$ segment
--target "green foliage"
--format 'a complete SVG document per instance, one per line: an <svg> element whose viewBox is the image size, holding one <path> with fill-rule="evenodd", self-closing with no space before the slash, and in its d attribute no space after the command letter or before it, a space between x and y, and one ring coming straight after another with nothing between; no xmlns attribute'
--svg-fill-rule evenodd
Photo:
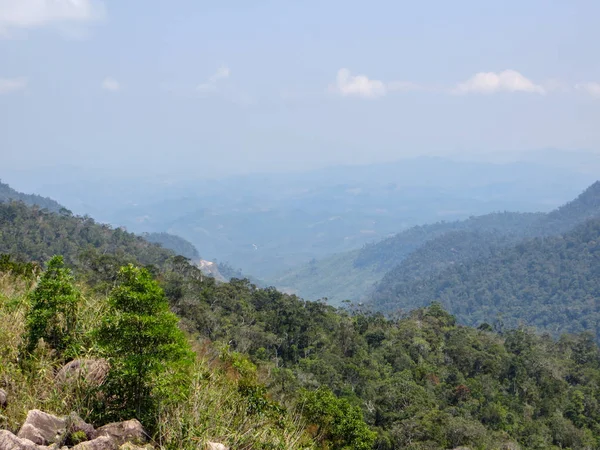
<svg viewBox="0 0 600 450"><path fill-rule="evenodd" d="M360 408L352 406L346 399L339 399L328 388L321 388L315 391L305 391L302 397L303 405L303 412L308 421L318 425L316 433L317 438L328 443L331 449L344 449L367 450L371 449L376 439L376 433L370 430L363 420Z"/></svg>
<svg viewBox="0 0 600 450"><path fill-rule="evenodd" d="M191 359L190 350L182 332L177 328L178 318L169 311L168 303L162 290L146 270L129 265L122 268L119 273L118 284L111 293L109 300L110 309L97 332L98 343L108 357L111 367L107 381L103 386L106 419L122 419L136 417L151 426L160 402L176 400L177 395L184 395L186 387L185 370ZM169 392L169 388L177 388L180 392L173 391ZM169 383L164 383L164 377L169 379ZM172 383L174 377L177 383Z"/></svg>
<svg viewBox="0 0 600 450"><path fill-rule="evenodd" d="M69 348L74 344L77 318L77 311L80 301L80 294L73 284L73 278L69 269L65 267L62 256L54 256L48 263L47 269L42 275L38 284L29 296L30 306L27 316L27 330L26 351L29 355L34 351L41 339L49 346L60 354L65 354Z"/></svg>
<svg viewBox="0 0 600 450"><path fill-rule="evenodd" d="M0 253L9 254L18 260L42 263L47 261L54 255L59 254L63 256L66 264L74 268L77 273L95 269L95 261L104 257L116 262L116 267L132 262L144 265L161 265L175 255L171 251L150 243L140 237L118 228L114 229L108 225L96 223L93 219L65 214L57 214L16 202L0 204ZM110 270L111 277L116 273L113 266Z"/></svg>
<svg viewBox="0 0 600 450"><path fill-rule="evenodd" d="M39 275L42 271L39 265L29 262L24 262L14 261L11 255L7 254L0 254L0 272L10 273L16 276L29 279L33 279Z"/></svg>

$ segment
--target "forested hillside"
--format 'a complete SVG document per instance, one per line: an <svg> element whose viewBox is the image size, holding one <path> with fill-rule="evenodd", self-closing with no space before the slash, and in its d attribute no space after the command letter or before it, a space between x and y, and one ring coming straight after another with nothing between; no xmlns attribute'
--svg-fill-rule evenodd
<svg viewBox="0 0 600 450"><path fill-rule="evenodd" d="M335 305L346 299L356 301L368 299L375 283L385 279L382 283L388 285L395 280L399 283L444 269L448 265L479 258L524 239L556 235L566 232L590 218L600 217L600 182L595 182L574 200L549 213L497 213L474 217L464 221L446 222L414 227L374 244L368 245L358 251L344 253L310 263L280 276L273 284L312 299L326 297Z"/></svg>
<svg viewBox="0 0 600 450"><path fill-rule="evenodd" d="M64 207L57 202L49 198L34 194L25 194L14 190L7 184L0 182L0 203L7 203L13 201L20 201L30 206L36 205L43 209L46 209L53 212L58 212L62 209L66 211Z"/></svg>
<svg viewBox="0 0 600 450"><path fill-rule="evenodd" d="M119 275L119 261L150 264L152 272L140 272L139 278L158 296L148 277L153 272L173 311L182 318L181 326L195 339L200 371L193 385L194 395L158 417L146 409L140 418L150 424L163 419L163 427L152 427L156 437L177 447L194 448L199 439L215 436L233 448L408 449L443 449L460 447L498 449L518 445L525 449L596 448L600 443L600 398L596 386L600 379L600 352L591 335L564 336L557 341L524 328L515 330L499 323L473 328L461 326L437 304L393 320L356 309L338 310L321 302L309 302L272 288L261 289L242 279L223 284L205 276L188 260L122 231L96 224L92 220L43 212L17 203L2 205L2 251L16 250L20 257L43 262L48 254L65 250L76 271L78 289L85 291L85 304L79 305L82 343L69 350L68 357L95 355L96 335L90 331L105 322L100 315L110 311L118 297L110 291L134 280L125 276L136 269L127 268ZM11 338L0 341L20 349L22 318L35 295L22 292L35 286L17 279L30 276L32 268L3 258L0 271L14 271L12 276L1 275L0 331ZM28 376L28 366L18 366L18 351L0 347L10 364L0 367L10 393L33 407L41 402L46 409L77 408L89 418L102 421L101 411L76 396L56 403L53 396L38 398L27 393L53 388L50 379ZM586 281L600 225L594 221L563 240L557 254L566 263L585 249L589 255L579 269L581 290L592 289ZM532 241L540 256L534 264L559 264L542 251L553 239ZM75 247L96 242L101 251L87 252L81 261ZM38 361L48 367L62 363L50 354ZM8 424L17 422L22 411L9 409ZM185 419L188 426L179 429L176 421ZM210 419L197 413L210 410Z"/></svg>
<svg viewBox="0 0 600 450"><path fill-rule="evenodd" d="M173 310L184 318L181 325L195 336L196 361L189 386L186 372L173 372L160 362L162 380L176 375L179 388L191 389L185 397L177 397L177 390L157 390L164 407L156 410L152 402L136 416L149 428L156 443L163 442L169 448L197 448L198 444L215 437L232 448L249 449L449 449L463 446L480 449L506 449L518 445L525 449L596 448L600 443L600 397L596 386L600 376L600 351L589 335L563 336L558 342L524 329L493 332L488 326L477 329L461 326L438 305L415 311L400 320L386 320L382 315L343 312L318 302L309 302L269 289L259 289L242 280L218 284L211 278L205 278L182 258L173 258L158 277ZM52 368L61 366L65 352L52 353L42 346L29 364L19 365L19 342L27 338L25 317L29 300L37 296L17 277L0 273L0 347L4 360L0 373L13 403L0 419L0 423L9 429L21 420L23 407L40 408L59 415L74 411L100 426L106 413L125 418L127 409L114 409L115 405L90 403L85 390L67 391L53 380ZM102 316L112 312L120 294L148 292L160 298L147 273L125 267L108 297L95 293L94 284L77 286L88 294L80 298L77 337L84 346L69 347L68 358L77 357L79 347L89 359L107 345L94 339L109 322ZM146 349L139 346L109 358L113 365ZM41 366L49 376L30 376ZM130 292L123 287L143 281ZM111 392L115 384L108 384L102 392ZM117 328L109 336L120 339ZM57 393L39 396L40 391Z"/></svg>
<svg viewBox="0 0 600 450"><path fill-rule="evenodd" d="M567 332L591 331L596 337L600 336L600 314L595 301L600 295L600 219L593 219L563 235L534 239L494 252L482 259L474 259L456 264L430 276L415 280L403 274L402 266L387 275L379 284L373 296L374 309L390 312L399 309L409 310L438 300L463 323L473 325L500 320L505 326L514 327L521 323L531 325L556 335Z"/></svg>
<svg viewBox="0 0 600 450"><path fill-rule="evenodd" d="M96 223L92 218L75 216L67 212L52 213L35 206L30 207L18 201L10 203L0 203L0 253L10 254L17 259L45 262L56 254L61 254L70 265L78 266L90 259L85 256L96 255L107 264L110 259L113 264L122 264L132 261L145 265L161 265L175 253L119 228L113 229L110 225Z"/></svg>
<svg viewBox="0 0 600 450"><path fill-rule="evenodd" d="M359 250L339 254L320 260L313 260L308 264L284 274L273 281L276 286L296 292L300 295L310 299L325 297L333 304L339 305L344 300L358 301L366 297L375 282L380 280L386 273L427 242L451 232L461 231L466 233L455 235L468 239L468 232L488 232L498 241L505 235L507 240L520 237L527 233L532 233L535 226L544 215L540 213L516 213L504 212L475 217L462 221L446 222L414 227L374 244L368 245ZM476 248L466 241L462 246Z"/></svg>

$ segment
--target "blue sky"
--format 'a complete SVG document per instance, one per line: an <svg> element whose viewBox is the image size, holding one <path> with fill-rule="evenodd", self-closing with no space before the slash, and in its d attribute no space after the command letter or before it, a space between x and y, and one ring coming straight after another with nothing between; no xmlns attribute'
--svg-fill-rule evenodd
<svg viewBox="0 0 600 450"><path fill-rule="evenodd" d="M531 150L548 147L600 151L600 27L600 1L493 1L330 1L68 0L0 0L0 150L5 170L14 170L58 163L159 173L192 173L202 177L265 170L292 170L334 164L380 162L421 154L478 155Z"/></svg>

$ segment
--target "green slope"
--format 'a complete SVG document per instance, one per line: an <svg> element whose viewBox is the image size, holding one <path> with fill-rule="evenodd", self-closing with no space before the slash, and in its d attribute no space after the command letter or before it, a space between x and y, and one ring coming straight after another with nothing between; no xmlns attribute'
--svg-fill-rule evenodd
<svg viewBox="0 0 600 450"><path fill-rule="evenodd" d="M477 232L489 232L501 236L517 236L529 229L544 215L536 213L516 213L504 212L475 217L463 221L445 222L411 228L389 238L358 250L342 253L320 260L313 261L294 270L289 271L270 281L279 288L288 290L309 299L327 297L332 304L339 305L343 300L359 301L364 299L371 290L374 283L382 279L385 273L427 242L454 231Z"/></svg>
<svg viewBox="0 0 600 450"><path fill-rule="evenodd" d="M14 190L7 184L0 182L0 203L7 203L13 201L19 201L31 206L35 205L53 212L60 212L62 209L65 213L69 212L65 208L53 199L34 194L25 194Z"/></svg>
<svg viewBox="0 0 600 450"><path fill-rule="evenodd" d="M390 272L378 285L373 297L373 305L375 309L388 312L399 308L410 309L428 304L432 301L439 301L463 323L477 325L483 322L495 322L499 317L506 326L515 327L521 322L558 335L564 332L593 331L597 336L600 332L600 309L598 302L600 293L600 219L593 219L563 235L529 240L499 251L483 259L473 259L447 268L429 277L414 280L402 275L401 270Z"/></svg>
<svg viewBox="0 0 600 450"><path fill-rule="evenodd" d="M600 217L600 182L595 182L574 200L549 213L496 213L473 217L463 221L446 222L414 227L376 243L368 245L359 250L343 253L319 260L287 272L272 280L275 285L311 299L325 297L338 306L343 300L364 301L374 289L374 284L386 277L386 285L392 284L395 278L400 283L442 270L449 265L483 257L526 238L556 235L567 231L590 218Z"/></svg>

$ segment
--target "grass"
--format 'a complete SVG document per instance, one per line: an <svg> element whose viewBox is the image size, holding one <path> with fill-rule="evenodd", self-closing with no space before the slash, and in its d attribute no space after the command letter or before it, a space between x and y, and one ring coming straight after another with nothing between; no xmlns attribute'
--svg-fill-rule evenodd
<svg viewBox="0 0 600 450"><path fill-rule="evenodd" d="M261 449L302 450L316 448L299 415L290 407L287 411L268 406L277 404L267 399L265 410L252 408L252 398L243 392L241 381L245 378L234 364L220 357L221 353L212 343L189 338L196 355L191 392L184 401L161 408L155 444L158 448L173 449L199 449L210 441L223 443L229 447L242 450ZM8 406L0 412L0 428L17 432L30 409L39 409L58 416L76 412L85 420L91 416L89 389L76 383L62 385L54 378L62 364L51 350L42 343L26 364L19 359L25 332L25 319L28 306L27 295L32 286L25 281L0 272L0 387L8 392ZM78 314L79 345L73 357L94 357L95 348L89 332L97 326L106 304L104 297L91 292L84 286L80 286L84 300Z"/></svg>

